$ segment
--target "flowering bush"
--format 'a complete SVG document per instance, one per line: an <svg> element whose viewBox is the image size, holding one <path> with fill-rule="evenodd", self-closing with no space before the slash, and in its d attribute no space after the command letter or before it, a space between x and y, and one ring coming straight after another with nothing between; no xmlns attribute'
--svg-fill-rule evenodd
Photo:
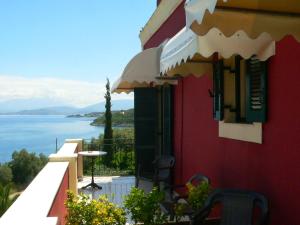
<svg viewBox="0 0 300 225"><path fill-rule="evenodd" d="M108 201L106 197L102 196L97 200L92 200L87 196L82 194L78 196L73 193L69 191L67 199L65 203L68 213L66 217L66 221L67 221L66 225L101 225L125 225L126 222L125 211L114 204Z"/></svg>
<svg viewBox="0 0 300 225"><path fill-rule="evenodd" d="M195 211L196 211L202 208L211 191L211 187L209 183L205 181L202 181L199 185L195 186L191 183L189 183L186 185L188 190L188 202Z"/></svg>
<svg viewBox="0 0 300 225"><path fill-rule="evenodd" d="M184 217L184 213L186 212L188 208L190 208L195 211L197 211L201 209L212 190L212 189L209 183L205 181L203 181L198 185L196 185L196 186L191 183L187 183L186 185L188 192L188 196L187 203L178 202L175 206L175 215L176 221L178 221Z"/></svg>
<svg viewBox="0 0 300 225"><path fill-rule="evenodd" d="M130 194L125 197L124 204L127 212L131 214L131 217L135 224L140 223L144 223L144 225L155 225L162 224L167 222L167 216L162 213L159 203L164 200L164 193L159 191L157 188L153 188L151 192L147 193L140 189L136 188L132 188Z"/></svg>

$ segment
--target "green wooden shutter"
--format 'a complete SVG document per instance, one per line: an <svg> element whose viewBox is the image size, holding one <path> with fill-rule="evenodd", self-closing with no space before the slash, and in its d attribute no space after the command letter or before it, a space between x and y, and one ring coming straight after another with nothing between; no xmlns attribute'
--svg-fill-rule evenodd
<svg viewBox="0 0 300 225"><path fill-rule="evenodd" d="M266 122L266 114L267 100L266 96L267 88L267 62L260 61L254 57L252 57L246 61L246 122Z"/></svg>
<svg viewBox="0 0 300 225"><path fill-rule="evenodd" d="M164 86L163 89L163 136L163 143L162 154L165 155L171 155L173 154L172 147L172 101L172 87L170 86Z"/></svg>
<svg viewBox="0 0 300 225"><path fill-rule="evenodd" d="M213 64L213 91L214 95L213 110L213 116L215 120L219 120L219 121L223 120L224 114L224 76L223 71L224 66L223 64L223 60L219 60Z"/></svg>
<svg viewBox="0 0 300 225"><path fill-rule="evenodd" d="M135 142L135 149L136 165L139 170L140 176L147 178L152 178L154 173L152 163L155 158L156 151L157 135L157 114L158 116L157 107L157 90L154 88L136 88L134 91L134 108Z"/></svg>

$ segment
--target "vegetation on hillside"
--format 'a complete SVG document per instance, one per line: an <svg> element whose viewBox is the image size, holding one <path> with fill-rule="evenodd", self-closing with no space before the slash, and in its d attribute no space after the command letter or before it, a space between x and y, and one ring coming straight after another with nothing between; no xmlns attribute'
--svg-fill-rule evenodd
<svg viewBox="0 0 300 225"><path fill-rule="evenodd" d="M116 127L118 126L121 127L129 127L133 126L134 120L134 109L128 109L130 110L113 111L112 114L112 125ZM96 126L103 126L105 123L105 119L104 115L95 119L91 124L91 125Z"/></svg>
<svg viewBox="0 0 300 225"><path fill-rule="evenodd" d="M15 201L17 197L17 195L16 195L13 197L10 196L11 192L11 185L9 184L5 185L0 185L0 218L12 204Z"/></svg>
<svg viewBox="0 0 300 225"><path fill-rule="evenodd" d="M12 160L6 163L0 165L0 185L4 186L12 183L14 187L20 190L27 186L45 165L48 161L48 158L43 154L36 155L36 153L30 153L25 149L18 151L14 151L12 154Z"/></svg>
<svg viewBox="0 0 300 225"><path fill-rule="evenodd" d="M2 165L0 165L0 185L4 185L4 186L11 183L13 178L12 169L6 164Z"/></svg>
<svg viewBox="0 0 300 225"><path fill-rule="evenodd" d="M89 117L87 118L92 117L99 117L104 115L104 113L102 112L90 112L92 113L80 114L76 114L68 115L67 118L76 118Z"/></svg>
<svg viewBox="0 0 300 225"><path fill-rule="evenodd" d="M111 162L108 164L106 159L107 155L100 157L96 162L95 174L100 175L110 176L117 175L130 175L134 174L135 163L134 158L134 132L133 128L122 128L118 129L114 129L113 134L112 145L111 145L113 152ZM85 150L91 150L89 149L99 150L103 150L104 136L100 134L99 138L94 138L89 142L85 142L84 147ZM86 157L84 163L84 174L91 174L91 160Z"/></svg>
<svg viewBox="0 0 300 225"><path fill-rule="evenodd" d="M48 158L43 154L39 154L37 157L36 153L29 153L27 150L23 149L21 151L17 151L13 152L12 157L12 159L8 164L12 171L13 177L13 181L16 185L21 186L27 186L45 165L48 161Z"/></svg>

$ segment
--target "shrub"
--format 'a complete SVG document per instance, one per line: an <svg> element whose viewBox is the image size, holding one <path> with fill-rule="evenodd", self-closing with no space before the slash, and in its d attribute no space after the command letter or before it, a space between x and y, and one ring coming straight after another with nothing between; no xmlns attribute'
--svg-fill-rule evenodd
<svg viewBox="0 0 300 225"><path fill-rule="evenodd" d="M38 155L37 157L35 153L29 153L27 150L23 149L20 151L14 151L12 155L12 159L9 163L9 165L12 170L13 177L13 181L18 185L25 185L29 184L32 180L44 166L47 162L48 160L46 156L42 154Z"/></svg>
<svg viewBox="0 0 300 225"><path fill-rule="evenodd" d="M10 183L11 183L11 182L13 178L12 172L11 168L7 165L1 165L0 168L0 185L6 185Z"/></svg>
<svg viewBox="0 0 300 225"><path fill-rule="evenodd" d="M68 213L66 217L66 221L67 221L66 225L101 225L125 225L126 219L124 210L118 207L114 204L108 201L106 197L102 196L97 200L92 200L86 195L82 194L78 196L72 193L73 192L68 192L67 202L65 203Z"/></svg>
<svg viewBox="0 0 300 225"><path fill-rule="evenodd" d="M212 189L209 183L205 181L203 181L199 184L195 186L191 183L186 184L188 191L188 198L187 200L188 204L179 202L175 206L175 211L176 221L180 220L184 215L185 210L186 212L187 207L191 207L194 211L197 211L201 209L212 190Z"/></svg>
<svg viewBox="0 0 300 225"><path fill-rule="evenodd" d="M0 218L12 204L16 199L19 196L15 195L16 196L11 198L10 195L11 185L10 184L3 186L4 185L0 185Z"/></svg>
<svg viewBox="0 0 300 225"><path fill-rule="evenodd" d="M211 187L209 183L205 181L203 181L198 185L194 186L192 183L188 183L187 185L188 191L188 202L194 210L198 210L202 208L211 191Z"/></svg>
<svg viewBox="0 0 300 225"><path fill-rule="evenodd" d="M153 225L162 224L167 222L167 216L162 213L159 203L164 200L164 193L159 191L156 187L151 192L147 193L140 189L136 188L132 188L130 193L125 198L124 205L127 212L131 214L131 218L135 223L135 224L139 223L143 223L146 225Z"/></svg>

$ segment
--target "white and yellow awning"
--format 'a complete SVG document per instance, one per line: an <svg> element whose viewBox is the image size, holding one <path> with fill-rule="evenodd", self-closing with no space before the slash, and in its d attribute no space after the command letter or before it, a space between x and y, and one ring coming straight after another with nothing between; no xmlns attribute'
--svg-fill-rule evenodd
<svg viewBox="0 0 300 225"><path fill-rule="evenodd" d="M255 39L250 39L244 31L239 31L235 33L230 37L226 37L219 29L215 28L209 30L209 32L202 36L199 36L191 30L187 28L184 28L167 43L164 47L161 55L160 66L160 72L163 74L169 73L168 71L174 70L178 66L182 66L187 63L189 65L195 65L195 61L190 61L197 55L204 59L210 58L214 53L218 53L219 57L228 58L234 55L239 55L244 58L247 59L254 55L255 55L261 60L265 60L275 54L275 43L269 34L263 33ZM211 66L203 60L200 66L198 62L197 69L200 71L192 70L198 75L202 75L206 71L211 72Z"/></svg>
<svg viewBox="0 0 300 225"><path fill-rule="evenodd" d="M217 29L228 38L238 32L242 31L251 38L254 39L258 38L261 34L266 33L270 35L274 41L278 41L287 35L292 35L296 40L300 41L300 0L295 0L273 1L267 0L218 0L187 0L185 5L186 19L186 26L191 28L197 35L204 36L212 29Z"/></svg>
<svg viewBox="0 0 300 225"><path fill-rule="evenodd" d="M167 83L176 84L176 81L164 81L156 79L160 73L160 58L162 50L162 47L153 48L147 49L143 51L138 54L128 63L119 79L113 84L112 88L112 92L120 93L123 92L127 93L131 92L134 88L143 87L149 87L157 85L161 85L167 82Z"/></svg>
<svg viewBox="0 0 300 225"><path fill-rule="evenodd" d="M176 84L174 80L168 80L168 76L180 75L183 76L191 74L198 76L208 73L212 73L212 67L213 55L217 55L220 58L229 58L235 55L240 55L242 58L247 59L254 55L259 59L263 61L267 59L275 54L275 43L288 35L292 35L296 40L300 41L300 0L294 0L274 1L266 0L186 0L185 4L186 22L186 27L184 28L164 45L159 47L145 50L133 58L128 64L119 80L114 84L112 90L115 92L130 92L133 88L160 85L166 82ZM163 10L162 4L159 11ZM161 75L161 79L156 78Z"/></svg>
<svg viewBox="0 0 300 225"><path fill-rule="evenodd" d="M229 58L235 55L239 55L246 60L255 54L262 62L275 54L275 43L287 35L292 35L295 39L300 40L300 0L294 0L279 1L259 0L186 0L185 6L186 20L186 27L171 39L168 42L164 47L161 55L160 70L161 74L168 75L180 74L185 75L191 73L199 76L205 73L205 71L211 72L211 65L205 63L205 59L211 59L213 54L216 52L219 58ZM202 63L200 64L193 59L196 56Z"/></svg>

